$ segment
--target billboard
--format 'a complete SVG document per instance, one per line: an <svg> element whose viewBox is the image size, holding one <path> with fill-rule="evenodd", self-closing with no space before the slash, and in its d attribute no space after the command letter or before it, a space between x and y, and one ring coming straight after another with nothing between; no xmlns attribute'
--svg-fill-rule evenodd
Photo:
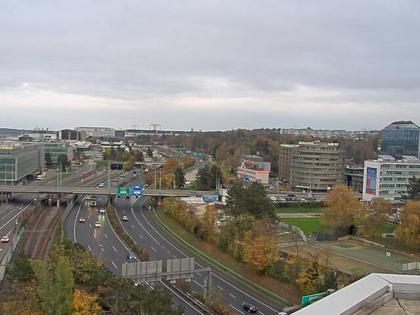
<svg viewBox="0 0 420 315"><path fill-rule="evenodd" d="M366 194L376 195L377 177L377 169L372 167L367 167L366 174L366 188L365 190Z"/></svg>

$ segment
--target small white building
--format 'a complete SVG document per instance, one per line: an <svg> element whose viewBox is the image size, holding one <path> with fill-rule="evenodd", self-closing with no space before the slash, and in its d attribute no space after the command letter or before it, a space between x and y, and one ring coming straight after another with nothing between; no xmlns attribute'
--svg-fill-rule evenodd
<svg viewBox="0 0 420 315"><path fill-rule="evenodd" d="M367 160L364 164L363 189L363 201L370 201L375 198L382 197L391 201L397 201L407 194L407 188L410 178L414 177L420 177L420 161L417 157L411 156L403 156L402 160L397 160L391 156L387 155L379 156L378 160Z"/></svg>
<svg viewBox="0 0 420 315"><path fill-rule="evenodd" d="M260 183L264 185L268 185L269 180L269 176L271 168L271 162L264 162L262 157L257 156L253 155L249 155L241 158L240 165L237 169L237 174L238 178L246 182L256 182Z"/></svg>

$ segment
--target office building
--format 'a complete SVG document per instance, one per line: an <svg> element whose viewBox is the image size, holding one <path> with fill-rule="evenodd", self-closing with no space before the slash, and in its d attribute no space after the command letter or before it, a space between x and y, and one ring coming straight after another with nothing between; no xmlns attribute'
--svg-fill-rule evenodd
<svg viewBox="0 0 420 315"><path fill-rule="evenodd" d="M411 121L397 121L392 123L383 129L381 133L381 155L390 155L398 159L402 158L403 155L410 156L415 156L420 158L420 127Z"/></svg>
<svg viewBox="0 0 420 315"><path fill-rule="evenodd" d="M86 138L86 133L80 131L68 129L64 129L59 132L59 138L62 140L81 141L85 140Z"/></svg>
<svg viewBox="0 0 420 315"><path fill-rule="evenodd" d="M369 160L364 162L363 201L369 201L380 196L391 201L397 201L402 199L407 193L407 188L410 178L414 177L420 177L420 161L417 157L409 156L403 156L402 159L398 160L391 156L381 156L376 160Z"/></svg>
<svg viewBox="0 0 420 315"><path fill-rule="evenodd" d="M43 143L45 154L45 160L47 164L50 164L47 166L53 166L57 165L60 158L60 156L65 156L68 162L69 161L73 160L73 146L68 143L64 142L45 142L47 143Z"/></svg>
<svg viewBox="0 0 420 315"><path fill-rule="evenodd" d="M245 183L256 182L260 183L264 185L268 185L269 179L269 175L271 168L271 162L265 162L262 157L254 155L249 155L247 156L243 156L240 161L240 165L237 169L237 174L238 178L245 182Z"/></svg>
<svg viewBox="0 0 420 315"><path fill-rule="evenodd" d="M300 142L296 153L293 155L291 163L291 185L294 189L318 192L326 192L333 186L344 182L344 168L343 153L338 143L327 143L316 141L314 142Z"/></svg>
<svg viewBox="0 0 420 315"><path fill-rule="evenodd" d="M292 157L296 154L299 146L298 145L288 144L282 144L280 145L279 154L279 177L284 180L289 181L290 179L290 169Z"/></svg>
<svg viewBox="0 0 420 315"><path fill-rule="evenodd" d="M58 132L49 130L47 129L38 129L40 128L25 133L20 136L19 137L19 141L29 142L33 142L33 141L37 142L41 142L54 141L58 140Z"/></svg>
<svg viewBox="0 0 420 315"><path fill-rule="evenodd" d="M294 313L297 315L316 315L320 314L325 315L348 315L352 314L357 315L362 315L367 314L376 315L419 314L420 306L420 276L395 274L381 274L373 273L317 301Z"/></svg>
<svg viewBox="0 0 420 315"><path fill-rule="evenodd" d="M6 143L8 144L0 144L0 183L15 184L24 181L26 177L43 171L44 159L44 153L42 145L38 144Z"/></svg>
<svg viewBox="0 0 420 315"><path fill-rule="evenodd" d="M103 127L78 127L77 126L76 131L83 132L85 132L86 136L86 137L103 138L110 138L115 136L115 131L113 128Z"/></svg>
<svg viewBox="0 0 420 315"><path fill-rule="evenodd" d="M346 183L353 191L357 192L362 193L363 189L364 166L354 166L346 165L344 170Z"/></svg>

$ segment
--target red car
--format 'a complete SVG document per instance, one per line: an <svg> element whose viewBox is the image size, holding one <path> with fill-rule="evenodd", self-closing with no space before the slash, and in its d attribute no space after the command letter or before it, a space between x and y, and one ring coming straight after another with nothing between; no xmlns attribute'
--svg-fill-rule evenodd
<svg viewBox="0 0 420 315"><path fill-rule="evenodd" d="M1 241L0 239L1 243L9 243L10 242L10 238L6 235L7 236L2 236Z"/></svg>

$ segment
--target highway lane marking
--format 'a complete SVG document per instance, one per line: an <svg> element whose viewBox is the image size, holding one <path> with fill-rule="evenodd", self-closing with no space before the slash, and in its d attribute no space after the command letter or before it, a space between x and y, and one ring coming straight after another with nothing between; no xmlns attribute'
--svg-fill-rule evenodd
<svg viewBox="0 0 420 315"><path fill-rule="evenodd" d="M117 252L117 248L116 250L115 246L112 246L113 250L116 252Z"/></svg>
<svg viewBox="0 0 420 315"><path fill-rule="evenodd" d="M244 314L244 312L243 312L231 304L229 304L230 307L241 314Z"/></svg>
<svg viewBox="0 0 420 315"><path fill-rule="evenodd" d="M139 239L144 239L144 237L140 234L137 235L141 238Z"/></svg>
<svg viewBox="0 0 420 315"><path fill-rule="evenodd" d="M92 253L92 249L90 245L88 245L89 252L90 250Z"/></svg>
<svg viewBox="0 0 420 315"><path fill-rule="evenodd" d="M118 268L116 264L112 261L111 262L111 263L114 268L118 270Z"/></svg>
<svg viewBox="0 0 420 315"><path fill-rule="evenodd" d="M151 234L143 225L137 217L134 212L133 209L131 209L132 213L135 218L135 219L146 233L158 244L160 245L160 242L152 235ZM141 209L140 212L142 213Z"/></svg>
<svg viewBox="0 0 420 315"><path fill-rule="evenodd" d="M105 249L102 247L100 247L103 252L105 252Z"/></svg>
<svg viewBox="0 0 420 315"><path fill-rule="evenodd" d="M195 280L192 281L197 284L199 287L203 288L203 285L202 285Z"/></svg>
<svg viewBox="0 0 420 315"><path fill-rule="evenodd" d="M259 304L275 312L279 312L278 311L274 309L274 308L259 300L255 297L242 290L233 284L224 279L224 278L213 272L212 274L217 278L231 287L250 298ZM182 255L185 257L189 257L186 253L181 250L172 243L164 236L159 232L154 227L148 220L144 214L142 212L142 217L144 218L145 222L147 222L155 232L171 246ZM201 268L205 268L204 266L197 262L195 263ZM156 217L156 212L155 215Z"/></svg>
<svg viewBox="0 0 420 315"><path fill-rule="evenodd" d="M107 234L104 234L105 238L108 239L109 238Z"/></svg>
<svg viewBox="0 0 420 315"><path fill-rule="evenodd" d="M132 225L129 226L133 229L134 229L136 228Z"/></svg>
<svg viewBox="0 0 420 315"><path fill-rule="evenodd" d="M19 212L3 225L0 227L0 231L2 229L13 220L18 216L31 205L29 204L21 210ZM10 230L9 233L7 235L11 232Z"/></svg>
<svg viewBox="0 0 420 315"><path fill-rule="evenodd" d="M238 298L234 295L230 293L228 295L232 297L233 299L237 299Z"/></svg>
<svg viewBox="0 0 420 315"><path fill-rule="evenodd" d="M151 248L154 252L158 252L157 251L152 245Z"/></svg>
<svg viewBox="0 0 420 315"><path fill-rule="evenodd" d="M129 249L126 245L120 238L115 231L109 220L108 215L107 213L105 216L108 224L113 232L114 234L126 250L129 251ZM121 220L120 223L121 225ZM119 221L119 218L118 219Z"/></svg>
<svg viewBox="0 0 420 315"><path fill-rule="evenodd" d="M76 231L77 219L79 215L80 210L83 203L83 198L80 205L78 209L74 220L73 233L74 240L75 244L77 242L76 235Z"/></svg>
<svg viewBox="0 0 420 315"><path fill-rule="evenodd" d="M219 290L224 291L224 289L220 286L218 285L216 286Z"/></svg>

